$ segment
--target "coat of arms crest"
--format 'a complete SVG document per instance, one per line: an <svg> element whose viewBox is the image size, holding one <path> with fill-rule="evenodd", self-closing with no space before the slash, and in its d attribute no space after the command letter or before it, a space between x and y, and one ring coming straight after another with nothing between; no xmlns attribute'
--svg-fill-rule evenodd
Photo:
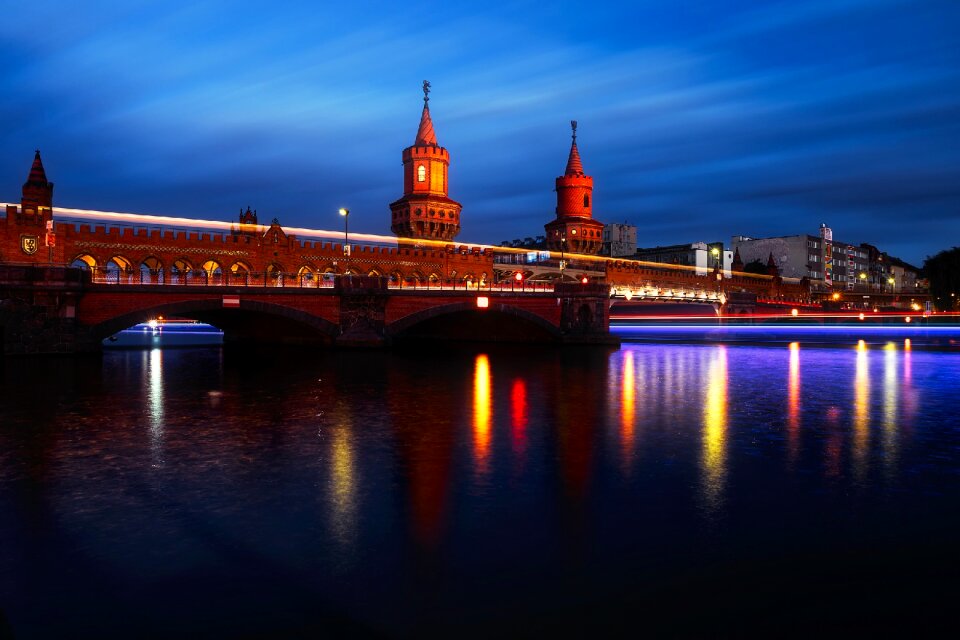
<svg viewBox="0 0 960 640"><path fill-rule="evenodd" d="M39 247L39 240L38 236L34 235L22 234L20 238L20 246L22 251L26 254L31 255L36 253Z"/></svg>

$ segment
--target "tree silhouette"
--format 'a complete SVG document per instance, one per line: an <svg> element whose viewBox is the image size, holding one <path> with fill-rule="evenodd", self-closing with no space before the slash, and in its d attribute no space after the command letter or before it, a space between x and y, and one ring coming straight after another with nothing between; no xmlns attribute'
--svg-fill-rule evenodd
<svg viewBox="0 0 960 640"><path fill-rule="evenodd" d="M960 246L948 250L944 250L932 257L928 257L925 261L923 270L930 283L930 291L934 304L938 310L944 311L956 309L960 303Z"/></svg>

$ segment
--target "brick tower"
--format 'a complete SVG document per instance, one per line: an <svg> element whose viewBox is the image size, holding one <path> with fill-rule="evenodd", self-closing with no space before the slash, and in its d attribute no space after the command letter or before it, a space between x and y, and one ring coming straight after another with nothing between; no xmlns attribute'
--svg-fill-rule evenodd
<svg viewBox="0 0 960 640"><path fill-rule="evenodd" d="M53 183L48 181L44 169L39 150L37 150L27 180L23 185L22 192L21 208L24 213L30 212L49 215L52 204Z"/></svg>
<svg viewBox="0 0 960 640"><path fill-rule="evenodd" d="M584 174L576 140L577 121L571 121L572 131L572 143L565 174L556 179L557 204L556 219L545 225L547 248L553 251L565 251L584 254L598 254L602 245L603 223L592 218L592 200L593 178Z"/></svg>
<svg viewBox="0 0 960 640"><path fill-rule="evenodd" d="M414 144L402 151L402 159L404 170L404 196L390 204L392 219L391 229L395 235L408 238L450 241L459 233L461 205L448 197L448 180L449 154L446 149L438 145L428 106L430 83L423 81L424 103L420 124Z"/></svg>

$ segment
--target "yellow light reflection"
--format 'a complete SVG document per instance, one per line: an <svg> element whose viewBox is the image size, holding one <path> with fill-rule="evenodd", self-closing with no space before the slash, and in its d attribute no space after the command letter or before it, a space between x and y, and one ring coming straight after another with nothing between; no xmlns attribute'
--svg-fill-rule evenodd
<svg viewBox="0 0 960 640"><path fill-rule="evenodd" d="M900 387L897 376L898 366L898 357L896 345L891 342L884 346L884 408L882 445L884 454L883 461L885 472L889 475L893 474L896 469L898 450L898 414Z"/></svg>
<svg viewBox="0 0 960 640"><path fill-rule="evenodd" d="M478 354L475 363L474 390L474 454L476 468L479 474L484 474L488 471L489 459L491 416L491 377L488 356L484 354Z"/></svg>
<svg viewBox="0 0 960 640"><path fill-rule="evenodd" d="M356 476L351 428L349 421L349 412L344 411L344 423L334 430L331 442L331 463L330 467L331 479L331 521L334 535L341 544L347 545L352 543L355 537L357 508L356 501Z"/></svg>
<svg viewBox="0 0 960 640"><path fill-rule="evenodd" d="M853 446L852 447L854 476L859 480L863 480L866 470L867 456L869 444L869 417L870 389L868 351L864 341L860 340L857 345L857 351L854 388Z"/></svg>
<svg viewBox="0 0 960 640"><path fill-rule="evenodd" d="M623 369L620 383L621 393L620 403L621 419L621 446L622 466L625 473L629 471L634 446L635 432L635 402L636 390L634 356L632 351L628 350L623 353Z"/></svg>
<svg viewBox="0 0 960 640"><path fill-rule="evenodd" d="M799 450L800 420L800 343L792 342L789 347L788 392L787 431L787 446L788 460L792 465L796 460Z"/></svg>
<svg viewBox="0 0 960 640"><path fill-rule="evenodd" d="M706 506L713 511L722 504L726 473L727 381L727 356L725 347L719 346L716 351L707 373L706 392L703 421L703 442L701 464L703 475L703 496Z"/></svg>

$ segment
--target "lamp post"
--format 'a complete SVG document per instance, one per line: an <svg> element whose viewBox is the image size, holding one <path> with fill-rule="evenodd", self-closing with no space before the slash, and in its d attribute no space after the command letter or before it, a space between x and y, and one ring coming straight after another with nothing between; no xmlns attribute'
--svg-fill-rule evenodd
<svg viewBox="0 0 960 640"><path fill-rule="evenodd" d="M565 266L564 252L566 241L566 237L565 232L561 234L561 258L559 266L560 276L560 280L562 283L564 278L563 274Z"/></svg>
<svg viewBox="0 0 960 640"><path fill-rule="evenodd" d="M339 208L339 214L344 217L345 227L344 255L349 256L350 252L348 237L348 224L349 210L345 208Z"/></svg>

